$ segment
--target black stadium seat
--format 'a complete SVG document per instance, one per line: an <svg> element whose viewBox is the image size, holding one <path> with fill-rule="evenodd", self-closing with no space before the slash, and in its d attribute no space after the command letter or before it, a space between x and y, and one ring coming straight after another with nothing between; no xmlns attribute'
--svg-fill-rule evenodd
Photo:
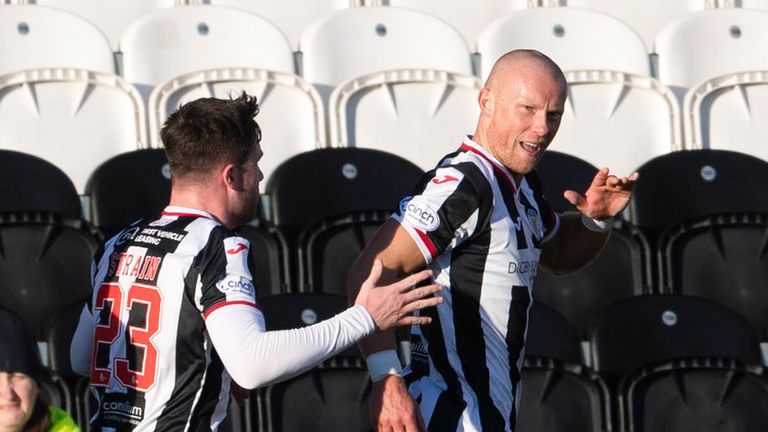
<svg viewBox="0 0 768 432"><path fill-rule="evenodd" d="M597 172L598 168L576 156L551 150L547 150L542 156L536 168L541 180L544 193L553 209L558 212L571 211L576 210L574 206L563 197L563 191L572 190L582 194L586 191Z"/></svg>
<svg viewBox="0 0 768 432"><path fill-rule="evenodd" d="M72 182L64 172L49 162L36 156L9 150L0 150L0 213L29 211L54 213L75 218L81 218L81 207L78 194Z"/></svg>
<svg viewBox="0 0 768 432"><path fill-rule="evenodd" d="M86 194L90 196L91 220L106 236L110 236L139 218L159 214L169 201L170 195L170 169L163 149L144 149L120 154L106 161L93 172L86 186Z"/></svg>

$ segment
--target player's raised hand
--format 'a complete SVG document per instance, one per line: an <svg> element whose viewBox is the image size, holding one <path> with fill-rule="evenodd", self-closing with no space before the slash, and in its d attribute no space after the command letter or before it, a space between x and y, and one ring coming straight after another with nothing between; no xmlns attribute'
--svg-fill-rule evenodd
<svg viewBox="0 0 768 432"><path fill-rule="evenodd" d="M609 174L609 168L603 168L598 171L589 187L583 196L572 190L564 191L564 197L583 214L591 218L600 220L616 216L627 206L634 186L639 176L637 172L628 177L619 177Z"/></svg>
<svg viewBox="0 0 768 432"><path fill-rule="evenodd" d="M386 286L376 286L383 270L383 263L378 258L373 264L369 277L363 283L354 304L363 305L371 316L378 330L386 330L399 325L426 324L432 320L428 317L413 316L414 311L437 305L442 301L441 297L433 295L443 288L439 285L435 284L414 288L416 284L425 280L433 274L430 270L424 270L409 276L401 280Z"/></svg>

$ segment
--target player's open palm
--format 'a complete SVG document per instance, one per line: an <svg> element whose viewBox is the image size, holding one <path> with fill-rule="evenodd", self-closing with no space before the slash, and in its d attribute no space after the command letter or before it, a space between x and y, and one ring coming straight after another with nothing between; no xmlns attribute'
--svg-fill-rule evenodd
<svg viewBox="0 0 768 432"><path fill-rule="evenodd" d="M414 288L419 283L429 278L432 274L430 270L424 270L409 276L401 280L386 286L376 286L384 268L381 260L376 259L373 264L370 275L362 285L354 304L363 305L371 316L378 330L386 330L399 325L427 324L432 320L427 317L414 316L412 312L437 305L442 301L441 297L433 295L443 288L435 284Z"/></svg>
<svg viewBox="0 0 768 432"><path fill-rule="evenodd" d="M606 219L615 216L619 213L627 206L633 189L638 177L637 171L628 177L619 177L609 174L608 168L602 168L596 175L593 180L588 189L583 196L576 192L571 190L565 191L564 196L571 203L582 213L594 219Z"/></svg>

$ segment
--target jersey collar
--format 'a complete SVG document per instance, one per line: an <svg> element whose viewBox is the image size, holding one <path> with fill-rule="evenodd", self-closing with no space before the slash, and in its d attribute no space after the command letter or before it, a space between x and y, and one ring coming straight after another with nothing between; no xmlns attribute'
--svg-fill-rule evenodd
<svg viewBox="0 0 768 432"><path fill-rule="evenodd" d="M162 214L163 216L182 217L204 217L212 220L216 220L212 215L202 210L189 208L180 206L173 206L169 205L163 210Z"/></svg>
<svg viewBox="0 0 768 432"><path fill-rule="evenodd" d="M522 185L526 181L525 177L522 178L520 186L517 184L509 169L499 161L484 147L475 141L468 135L463 138L462 149L470 151L479 155L491 164L493 168L493 170L502 175L508 182L508 183L516 195Z"/></svg>

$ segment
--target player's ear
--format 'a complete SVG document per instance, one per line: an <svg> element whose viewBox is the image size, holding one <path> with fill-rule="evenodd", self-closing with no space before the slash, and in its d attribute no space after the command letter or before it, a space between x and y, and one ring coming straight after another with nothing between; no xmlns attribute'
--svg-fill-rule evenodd
<svg viewBox="0 0 768 432"><path fill-rule="evenodd" d="M237 165L233 164L226 164L221 170L219 174L223 183L225 184L227 188L239 191L243 189L242 171Z"/></svg>
<svg viewBox="0 0 768 432"><path fill-rule="evenodd" d="M480 90L478 97L478 103L480 107L482 113L489 114L493 112L494 104L494 98L492 93L489 88L485 87Z"/></svg>

